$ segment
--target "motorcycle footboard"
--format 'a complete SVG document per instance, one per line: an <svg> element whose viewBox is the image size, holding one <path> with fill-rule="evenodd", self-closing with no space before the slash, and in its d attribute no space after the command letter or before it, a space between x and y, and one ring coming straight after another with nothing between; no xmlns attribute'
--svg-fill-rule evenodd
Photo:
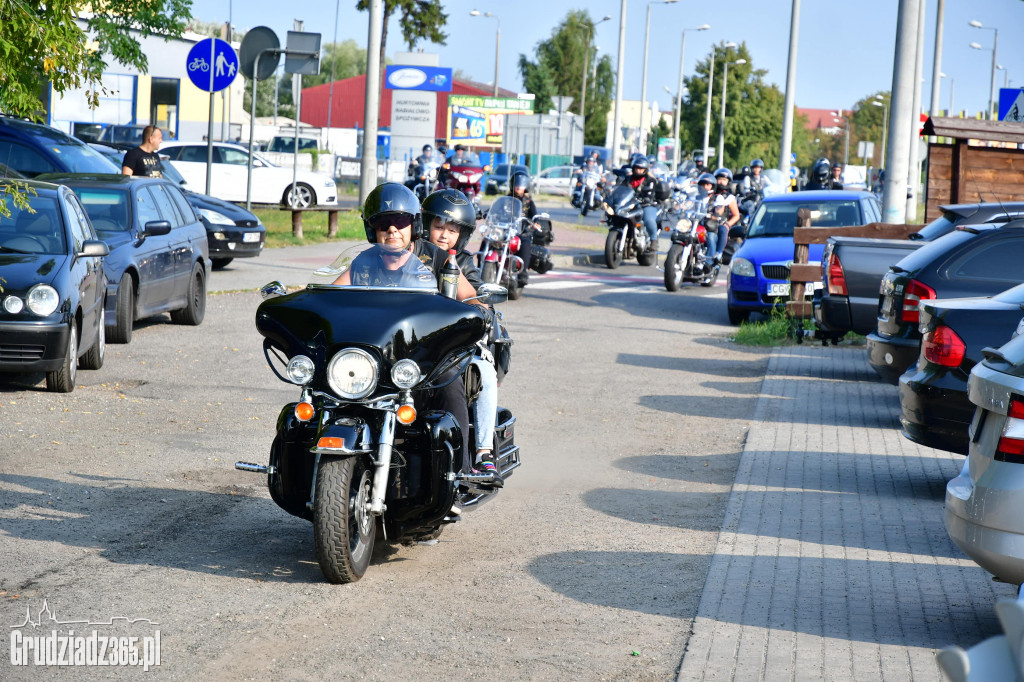
<svg viewBox="0 0 1024 682"><path fill-rule="evenodd" d="M514 428L516 420L510 411L504 408L498 408L498 422L495 427L495 451L497 455L495 463L503 478L511 474L514 469L518 468L521 464L519 447L514 442Z"/></svg>

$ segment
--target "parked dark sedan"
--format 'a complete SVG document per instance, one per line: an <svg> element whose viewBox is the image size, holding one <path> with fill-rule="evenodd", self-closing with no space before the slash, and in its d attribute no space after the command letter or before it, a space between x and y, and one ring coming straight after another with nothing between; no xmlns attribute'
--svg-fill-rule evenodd
<svg viewBox="0 0 1024 682"><path fill-rule="evenodd" d="M40 182L27 182L34 194L27 195L29 209L18 206L8 197L9 216L0 215L0 373L46 372L46 389L56 392L72 392L75 386L77 368L100 369L105 357L103 306L105 293L104 258L109 252L107 245L99 240L78 198L68 188Z"/></svg>
<svg viewBox="0 0 1024 682"><path fill-rule="evenodd" d="M206 229L212 267L216 270L223 268L235 258L255 257L260 255L265 245L265 228L257 216L236 204L190 190L184 177L169 163L163 163L162 177L178 184L188 200L197 211ZM113 147L92 143L91 147L118 164L122 161L124 152Z"/></svg>
<svg viewBox="0 0 1024 682"><path fill-rule="evenodd" d="M107 336L112 343L127 343L131 339L133 321L168 311L175 324L199 325L204 317L209 258L206 231L193 208L176 185L167 179L113 175L53 174L46 178L70 186L79 197L99 235L111 248L106 263L108 285L106 311Z"/></svg>
<svg viewBox="0 0 1024 682"><path fill-rule="evenodd" d="M903 435L920 444L966 455L969 447L968 429L976 407L968 400L967 383L972 368L983 359L982 348L997 347L1008 341L1021 323L1024 300L1024 285L1020 285L993 297L943 299L921 303L919 329L923 334L919 362L900 377L899 386L902 414Z"/></svg>
<svg viewBox="0 0 1024 682"><path fill-rule="evenodd" d="M867 337L869 365L886 381L895 385L899 378L919 357L921 337L919 329L921 301L938 298L992 296L1021 283L1024 258L1024 220L1017 219L1003 225L960 226L955 231L925 245L892 266L882 280L880 290L877 329Z"/></svg>

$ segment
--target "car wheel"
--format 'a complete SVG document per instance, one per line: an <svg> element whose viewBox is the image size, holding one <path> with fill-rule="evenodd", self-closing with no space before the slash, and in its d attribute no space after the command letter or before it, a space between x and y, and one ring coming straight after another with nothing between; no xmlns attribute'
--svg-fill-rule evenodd
<svg viewBox="0 0 1024 682"><path fill-rule="evenodd" d="M106 339L111 343L125 344L131 342L134 317L134 281L130 275L126 273L122 278L118 288L115 316L115 325L106 328Z"/></svg>
<svg viewBox="0 0 1024 682"><path fill-rule="evenodd" d="M293 192L291 185L286 191L284 198L284 203L291 208L310 208L316 204L316 197L312 187L304 183L297 183Z"/></svg>
<svg viewBox="0 0 1024 682"><path fill-rule="evenodd" d="M184 325L197 326L203 321L205 313L206 298L205 271L201 263L197 262L193 267L188 289L186 306L182 309L170 311L172 323Z"/></svg>
<svg viewBox="0 0 1024 682"><path fill-rule="evenodd" d="M72 321L70 327L67 347L65 357L62 364L57 370L46 373L46 385L48 392L69 393L73 391L75 384L78 348L77 331L76 324Z"/></svg>
<svg viewBox="0 0 1024 682"><path fill-rule="evenodd" d="M732 325L739 325L748 320L749 316L749 311L729 306L728 309L728 316L729 320Z"/></svg>
<svg viewBox="0 0 1024 682"><path fill-rule="evenodd" d="M212 266L212 270L220 270L224 268L233 261L233 257L226 258L211 258Z"/></svg>
<svg viewBox="0 0 1024 682"><path fill-rule="evenodd" d="M80 365L83 369L92 370L97 370L102 368L105 356L106 335L105 330L106 328L102 321L102 311L101 314L101 319L98 325L97 336L95 343L81 358Z"/></svg>

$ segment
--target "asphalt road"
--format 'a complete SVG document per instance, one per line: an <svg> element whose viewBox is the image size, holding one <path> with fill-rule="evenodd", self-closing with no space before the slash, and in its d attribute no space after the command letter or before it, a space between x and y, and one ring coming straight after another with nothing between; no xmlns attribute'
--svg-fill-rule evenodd
<svg viewBox="0 0 1024 682"><path fill-rule="evenodd" d="M729 343L723 287L665 292L659 271L630 264L614 272L595 266L533 277L521 300L502 305L514 342L512 370L500 390L500 403L514 410L524 463L496 499L445 530L438 545L387 546L356 585L334 586L323 582L313 554L311 525L275 507L260 476L233 470L236 459L265 463L278 411L298 390L277 380L266 367L253 321L258 295L249 290L209 296L206 319L200 327L176 327L164 316L138 323L130 346L110 346L103 370L80 373L74 394L45 393L40 376L0 382L0 622L15 626L47 604L59 620L110 621L114 616L153 621L95 627L141 636L161 631L161 663L153 679L609 679L674 679L687 640L766 363L766 354ZM0 679L51 679L69 676L56 668L12 668L6 653L0 657ZM73 678L141 677L141 670L76 669Z"/></svg>

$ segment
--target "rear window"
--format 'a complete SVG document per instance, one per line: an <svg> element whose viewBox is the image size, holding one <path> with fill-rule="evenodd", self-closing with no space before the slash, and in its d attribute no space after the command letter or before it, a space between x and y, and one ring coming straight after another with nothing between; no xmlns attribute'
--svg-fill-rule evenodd
<svg viewBox="0 0 1024 682"><path fill-rule="evenodd" d="M927 243L920 248L904 257L897 264L901 269L910 272L916 272L934 262L938 259L946 257L950 252L976 237L977 235L970 232L956 230Z"/></svg>
<svg viewBox="0 0 1024 682"><path fill-rule="evenodd" d="M792 236L797 222L798 209L805 208L811 210L814 215L812 225L819 227L851 226L863 224L860 209L856 200L848 201L805 201L791 201L763 202L755 212L747 236L748 238L767 237Z"/></svg>
<svg viewBox="0 0 1024 682"><path fill-rule="evenodd" d="M947 211L917 232L912 238L916 240L932 241L954 230L958 217L955 213Z"/></svg>

